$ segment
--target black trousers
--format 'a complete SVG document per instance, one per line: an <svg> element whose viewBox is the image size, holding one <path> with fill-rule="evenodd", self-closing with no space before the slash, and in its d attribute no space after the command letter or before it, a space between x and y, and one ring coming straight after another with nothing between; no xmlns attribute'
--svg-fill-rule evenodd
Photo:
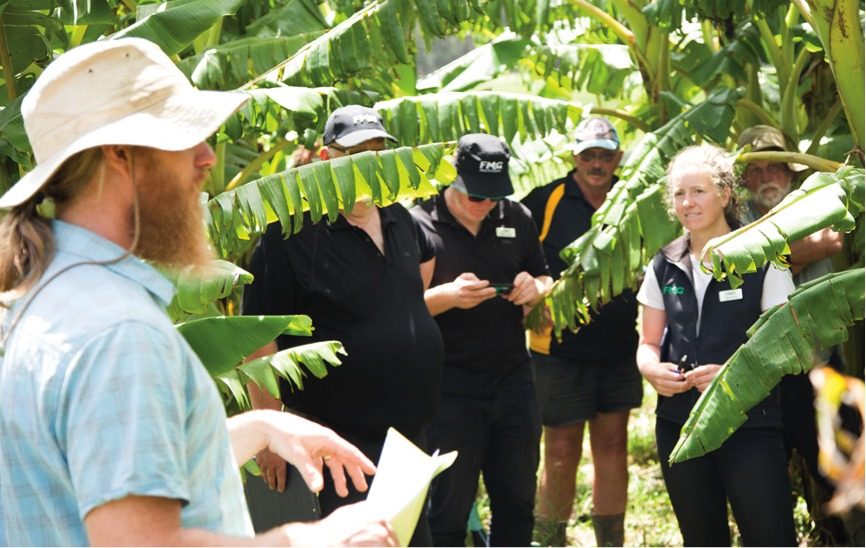
<svg viewBox="0 0 866 548"><path fill-rule="evenodd" d="M337 495L328 467L324 467L324 486L319 495L319 503L322 517L326 516L342 506L365 500L368 492L358 492L348 477L347 484L349 492L348 497L341 497ZM384 438L365 438L343 432L337 432L342 436L357 447L376 464L379 460L384 444ZM416 528L408 546L432 546L432 541L428 519L427 505L423 505ZM426 445L426 435L423 431L419 434L409 439L423 451L427 452ZM372 484L372 478L368 477L368 485Z"/></svg>
<svg viewBox="0 0 866 548"><path fill-rule="evenodd" d="M656 438L664 480L686 546L731 546L731 540L727 522L727 500L730 505L741 535L743 546L796 546L796 539L791 500L791 490L787 470L787 459L781 431L770 429L739 429L718 449L704 456L669 466L668 458L679 436L681 426L658 417L656 424Z"/></svg>
<svg viewBox="0 0 866 548"><path fill-rule="evenodd" d="M539 460L540 418L533 385L528 378L503 387L494 398L477 398L452 394L443 394L438 411L428 430L428 447L444 453L456 449L460 452L454 464L434 480L431 490L430 525L435 546L464 546L467 533L467 520L477 493L479 474L483 473L484 482L489 496L492 517L490 539L491 546L530 546L534 520L533 513L536 483L536 472Z"/></svg>

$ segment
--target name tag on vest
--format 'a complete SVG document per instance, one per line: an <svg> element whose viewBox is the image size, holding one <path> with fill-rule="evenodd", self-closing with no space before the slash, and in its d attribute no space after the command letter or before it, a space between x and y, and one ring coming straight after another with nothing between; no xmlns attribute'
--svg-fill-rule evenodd
<svg viewBox="0 0 866 548"><path fill-rule="evenodd" d="M497 237L502 238L516 238L516 229L512 227L498 226L495 232Z"/></svg>
<svg viewBox="0 0 866 548"><path fill-rule="evenodd" d="M743 296L742 289L738 288L739 289L734 289L722 291L719 292L719 302L725 302L738 300L742 300Z"/></svg>

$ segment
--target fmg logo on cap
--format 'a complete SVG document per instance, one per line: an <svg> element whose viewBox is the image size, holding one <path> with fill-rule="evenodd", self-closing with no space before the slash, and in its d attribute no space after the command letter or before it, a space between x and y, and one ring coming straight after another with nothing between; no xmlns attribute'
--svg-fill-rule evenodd
<svg viewBox="0 0 866 548"><path fill-rule="evenodd" d="M683 295L685 291L684 287L673 284L665 285L662 289L663 294L668 295Z"/></svg>
<svg viewBox="0 0 866 548"><path fill-rule="evenodd" d="M504 161L493 161L481 160L479 164L479 172L488 173L499 173L503 171L504 165Z"/></svg>

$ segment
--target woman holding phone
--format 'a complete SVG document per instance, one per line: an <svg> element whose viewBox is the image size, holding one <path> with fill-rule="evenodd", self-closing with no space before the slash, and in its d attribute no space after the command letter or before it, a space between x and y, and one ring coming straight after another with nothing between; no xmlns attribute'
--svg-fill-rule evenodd
<svg viewBox="0 0 866 548"><path fill-rule="evenodd" d="M685 148L670 162L666 185L670 207L685 229L685 234L665 247L654 258L637 297L640 305L637 363L642 374L658 392L656 436L663 477L686 545L719 546L732 544L726 515L729 501L744 545L787 546L796 545L790 488L777 389L748 413L748 420L720 448L704 456L672 466L667 461L692 407L734 351L747 340L746 332L762 312L786 300L793 287L790 273L767 266L744 276L744 284L734 290L727 281L718 282L700 268L702 248L710 239L726 234L738 226L732 162L724 150L709 144Z"/></svg>

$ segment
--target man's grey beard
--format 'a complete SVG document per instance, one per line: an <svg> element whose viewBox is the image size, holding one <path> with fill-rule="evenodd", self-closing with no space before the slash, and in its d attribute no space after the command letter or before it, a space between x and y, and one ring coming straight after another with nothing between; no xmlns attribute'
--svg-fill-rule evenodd
<svg viewBox="0 0 866 548"><path fill-rule="evenodd" d="M752 201L761 208L768 211L780 203L787 194L780 186L771 183L762 185L759 187L758 191L752 194ZM772 188L778 191L767 196L763 191L768 188Z"/></svg>

